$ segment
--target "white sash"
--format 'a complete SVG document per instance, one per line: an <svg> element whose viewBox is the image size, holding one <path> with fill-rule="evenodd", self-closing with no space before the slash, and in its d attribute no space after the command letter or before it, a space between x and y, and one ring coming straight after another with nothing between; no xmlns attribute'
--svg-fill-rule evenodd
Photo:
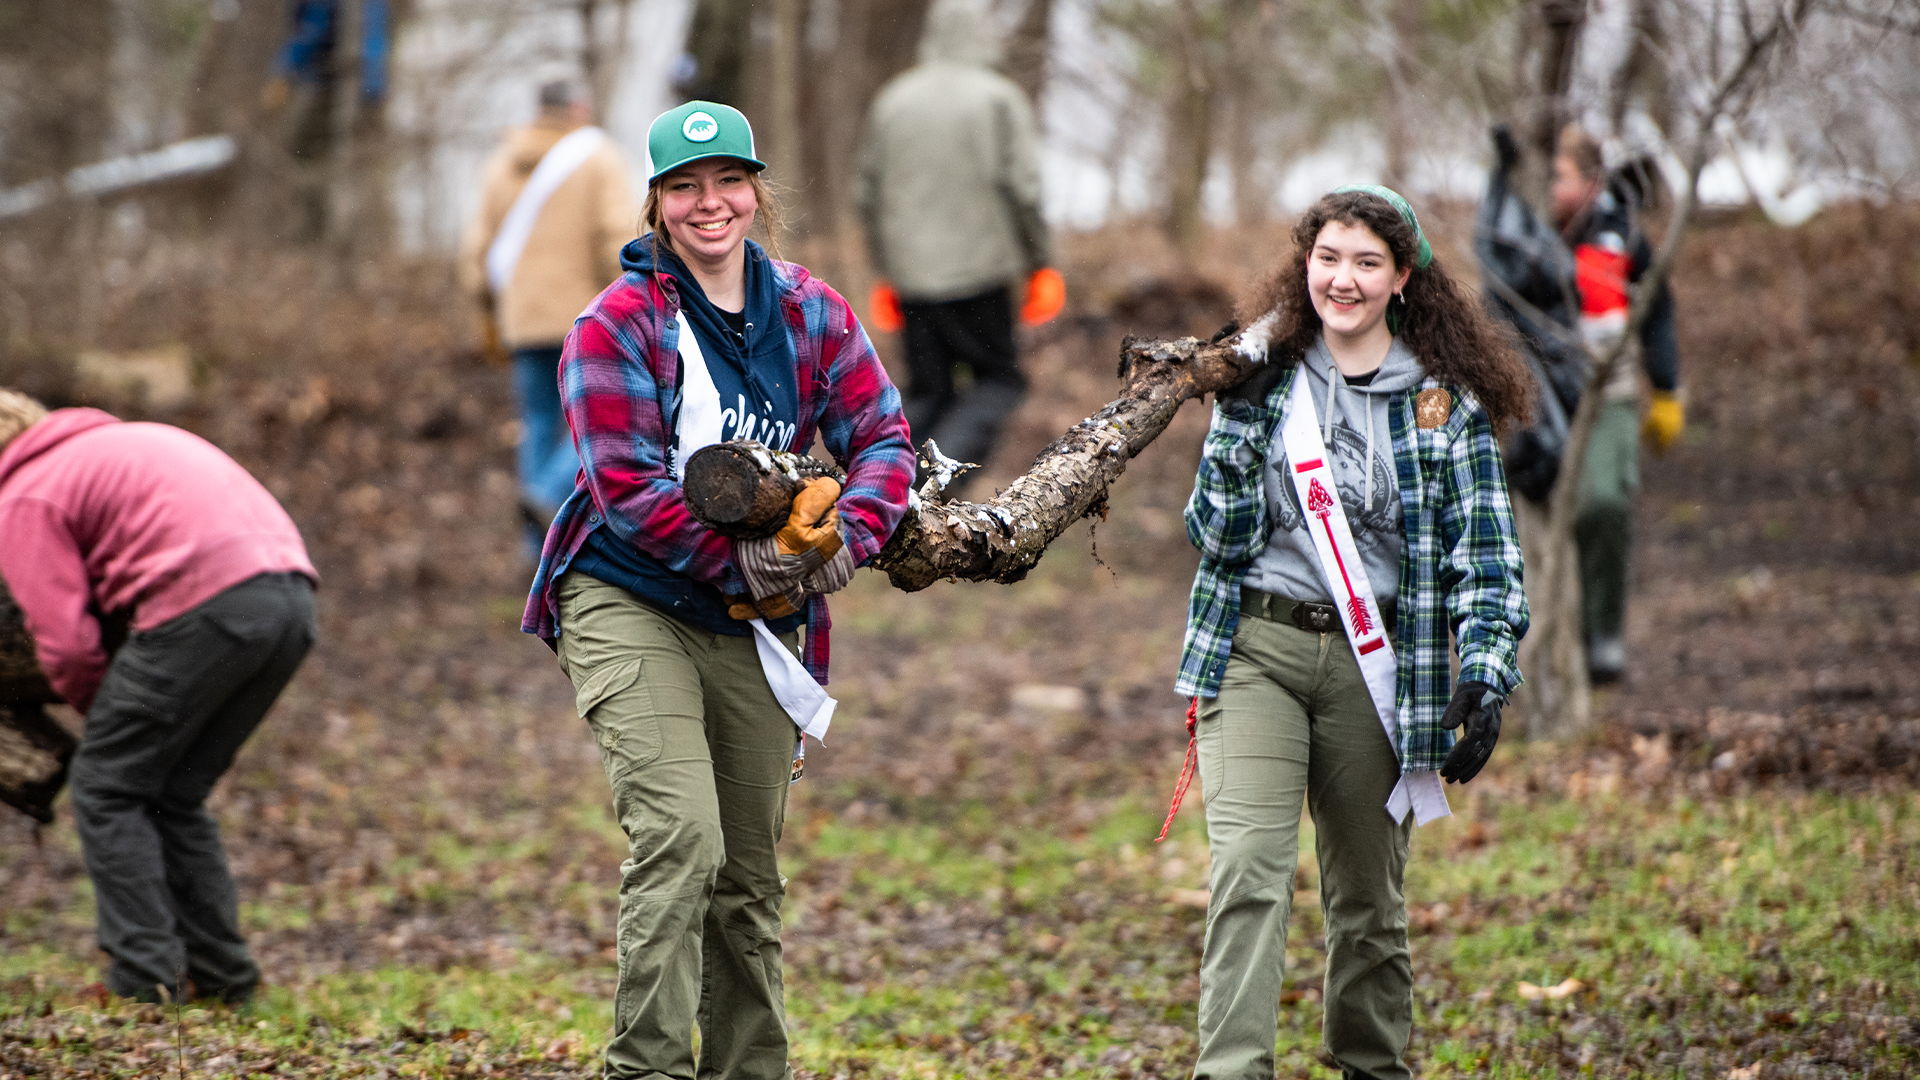
<svg viewBox="0 0 1920 1080"><path fill-rule="evenodd" d="M1341 502L1305 374L1297 371L1281 435L1291 477L1326 580L1373 703L1397 757L1399 748L1396 696L1396 657ZM1436 770L1403 772L1385 806L1392 820L1402 822L1411 808L1419 825L1450 814L1442 782Z"/></svg>
<svg viewBox="0 0 1920 1080"><path fill-rule="evenodd" d="M681 399L669 469L676 480L683 477L685 460L694 452L720 441L722 412L718 394L697 339L684 311L676 315L682 372ZM800 730L820 741L825 737L837 703L766 626L762 618L750 620L762 669L777 700Z"/></svg>
<svg viewBox="0 0 1920 1080"><path fill-rule="evenodd" d="M605 134L597 127L585 126L571 132L559 140L541 159L506 214L486 257L487 276L492 293L497 297L503 294L511 280L541 210L554 191L582 165L601 144Z"/></svg>

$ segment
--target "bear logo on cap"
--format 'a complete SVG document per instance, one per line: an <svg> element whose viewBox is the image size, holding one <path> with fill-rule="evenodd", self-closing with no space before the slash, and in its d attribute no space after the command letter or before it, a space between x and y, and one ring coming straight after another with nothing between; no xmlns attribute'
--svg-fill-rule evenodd
<svg viewBox="0 0 1920 1080"><path fill-rule="evenodd" d="M683 122L682 131L685 138L691 142L702 143L713 140L719 133L718 123L712 115L704 111L697 111L688 115Z"/></svg>

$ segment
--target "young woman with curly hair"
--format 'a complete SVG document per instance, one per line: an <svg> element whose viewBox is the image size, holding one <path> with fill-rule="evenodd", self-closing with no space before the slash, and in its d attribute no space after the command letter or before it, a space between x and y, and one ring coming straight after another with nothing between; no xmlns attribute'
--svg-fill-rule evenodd
<svg viewBox="0 0 1920 1080"><path fill-rule="evenodd" d="M1192 719L1212 852L1211 895L1202 965L1197 1078L1270 1078L1303 800L1313 820L1327 942L1324 1043L1347 1076L1402 1080L1413 1012L1403 881L1412 823L1447 813L1442 781L1468 782L1491 755L1505 698L1520 681L1514 654L1527 625L1521 562L1494 430L1523 418L1532 392L1519 359L1473 297L1441 268L1406 201L1386 188L1351 186L1322 197L1294 228L1293 247L1258 289L1238 349L1263 365L1244 385L1219 396L1185 521L1202 558L1193 592L1178 691L1197 700ZM1460 661L1459 686L1451 690L1450 633Z"/></svg>

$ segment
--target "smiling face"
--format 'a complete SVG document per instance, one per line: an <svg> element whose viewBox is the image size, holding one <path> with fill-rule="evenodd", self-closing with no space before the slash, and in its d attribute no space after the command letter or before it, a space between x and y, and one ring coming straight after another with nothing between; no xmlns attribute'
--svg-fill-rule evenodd
<svg viewBox="0 0 1920 1080"><path fill-rule="evenodd" d="M1308 255L1306 273L1309 296L1331 347L1344 343L1358 344L1379 337L1382 357L1390 334L1384 321L1389 301L1406 283L1411 269L1397 267L1388 244L1364 224L1348 224L1336 220L1325 223Z"/></svg>
<svg viewBox="0 0 1920 1080"><path fill-rule="evenodd" d="M736 261L759 208L747 166L734 158L712 158L690 162L660 179L660 216L676 251L686 262L713 273Z"/></svg>

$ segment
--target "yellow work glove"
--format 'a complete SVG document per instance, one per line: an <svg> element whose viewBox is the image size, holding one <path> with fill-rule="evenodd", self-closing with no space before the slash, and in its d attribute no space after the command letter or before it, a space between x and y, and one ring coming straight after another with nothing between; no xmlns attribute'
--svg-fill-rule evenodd
<svg viewBox="0 0 1920 1080"><path fill-rule="evenodd" d="M1642 436L1656 453L1663 453L1675 443L1685 427L1685 412L1684 403L1675 391L1654 391L1649 409L1643 422Z"/></svg>
<svg viewBox="0 0 1920 1080"><path fill-rule="evenodd" d="M813 552L822 565L842 547L835 504L842 486L831 477L817 477L807 480L793 499L788 522L775 536L781 554L787 556L805 556Z"/></svg>
<svg viewBox="0 0 1920 1080"><path fill-rule="evenodd" d="M792 501L788 522L773 537L735 542L735 559L750 589L750 597L730 597L729 614L736 619L777 618L797 613L807 594L836 591L850 580L853 560L841 536L835 503L842 487L832 478L818 477L808 480Z"/></svg>

